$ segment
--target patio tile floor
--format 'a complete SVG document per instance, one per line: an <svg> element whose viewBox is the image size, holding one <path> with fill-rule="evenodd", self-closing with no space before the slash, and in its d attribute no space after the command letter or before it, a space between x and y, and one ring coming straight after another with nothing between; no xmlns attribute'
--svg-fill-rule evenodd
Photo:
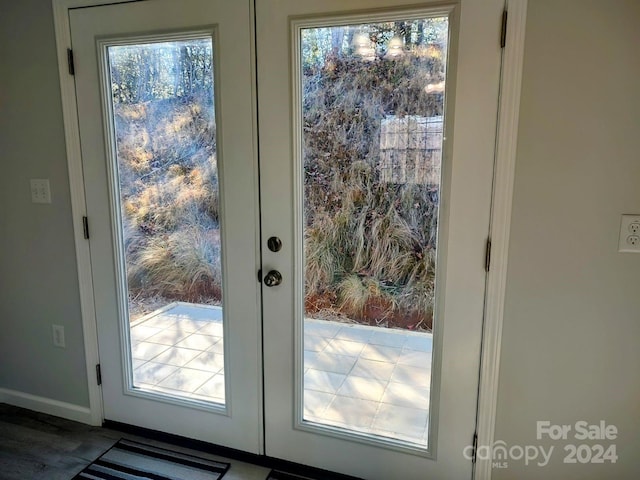
<svg viewBox="0 0 640 480"><path fill-rule="evenodd" d="M427 437L432 339L431 334L310 319L305 319L304 358L304 380L305 420L313 422L426 445ZM222 330L222 309L218 307L176 302L149 314L133 323L131 329L134 383L141 388L197 400L224 403L224 364Z"/></svg>

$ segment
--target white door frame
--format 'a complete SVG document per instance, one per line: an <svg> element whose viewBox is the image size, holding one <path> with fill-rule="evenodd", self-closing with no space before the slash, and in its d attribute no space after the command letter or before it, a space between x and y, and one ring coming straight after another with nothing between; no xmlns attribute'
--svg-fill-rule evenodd
<svg viewBox="0 0 640 480"><path fill-rule="evenodd" d="M527 0L505 0L505 10L509 13L503 52L496 147L490 228L491 246L490 269L488 274L485 298L485 316L483 330L477 421L477 446L492 446L494 439L494 435L498 394L499 373L507 271L507 267L517 143L524 49L527 6ZM480 480L490 480L492 473L492 459L477 458L473 479Z"/></svg>
<svg viewBox="0 0 640 480"><path fill-rule="evenodd" d="M92 425L101 425L104 418L101 389L97 382L96 367L99 363L98 341L89 244L84 237L83 217L86 213L86 203L83 178L83 172L74 77L69 73L68 60L68 51L71 47L71 35L68 11L73 8L95 6L107 3L125 2L130 0L115 0L110 2L91 0L52 0L62 104L72 212L81 310L89 399L90 421Z"/></svg>
<svg viewBox="0 0 640 480"><path fill-rule="evenodd" d="M527 0L505 0L505 7L509 13L506 43L503 53L500 97L490 232L492 237L491 268L488 275L479 392L477 429L479 445L491 445L494 438L506 280L519 114L527 4ZM124 3L137 0L52 0L61 93L75 243L89 398L90 424L101 425L103 418L102 391L96 380L96 366L99 362L96 321L89 245L85 238L82 217L86 215L86 206L74 79L69 73L67 51L72 47L68 11L74 8L95 6L111 3ZM491 459L479 459L476 465L474 478L491 479Z"/></svg>

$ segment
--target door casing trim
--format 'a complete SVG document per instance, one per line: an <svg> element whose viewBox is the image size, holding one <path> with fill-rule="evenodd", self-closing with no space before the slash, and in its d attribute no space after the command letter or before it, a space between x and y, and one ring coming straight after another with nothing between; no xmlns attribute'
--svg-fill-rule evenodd
<svg viewBox="0 0 640 480"><path fill-rule="evenodd" d="M525 35L527 0L505 0L509 18L501 75L501 92L499 108L491 221L490 228L492 239L492 264L488 279L479 390L477 431L479 445L491 445L494 437L499 377L500 355L506 283L508 252L516 156L519 110ZM86 212L86 206L74 79L68 72L67 49L72 48L68 10L77 8L129 2L139 0L52 0L61 94L74 235L89 396L90 425L101 425L104 418L101 389L95 380L95 367L99 362L96 320L89 243L85 240L82 219ZM475 479L491 479L491 459L479 459L475 471Z"/></svg>
<svg viewBox="0 0 640 480"><path fill-rule="evenodd" d="M491 264L487 279L485 299L485 318L483 328L481 361L477 418L477 446L493 446L498 398L499 373L507 273L508 253L517 147L518 127L525 39L527 0L505 0L505 8L508 13L506 41L503 51L494 170L494 181L490 225L491 251ZM490 480L492 473L492 459L478 458L474 470L474 480Z"/></svg>
<svg viewBox="0 0 640 480"><path fill-rule="evenodd" d="M132 0L97 1L93 0L52 0L57 55L63 115L63 120L68 168L77 269L88 389L89 398L90 424L97 426L102 424L104 418L101 387L97 384L96 373L96 365L100 363L99 354L89 243L84 237L82 217L87 213L83 177L83 173L74 78L68 71L67 49L72 48L69 15L69 10L75 8L95 6L107 3L124 3Z"/></svg>

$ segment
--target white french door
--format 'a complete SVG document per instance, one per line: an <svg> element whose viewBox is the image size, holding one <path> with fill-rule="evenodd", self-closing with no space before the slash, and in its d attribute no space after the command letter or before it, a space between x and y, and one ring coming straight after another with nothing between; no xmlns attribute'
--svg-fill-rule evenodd
<svg viewBox="0 0 640 480"><path fill-rule="evenodd" d="M472 462L464 455L474 435L485 286L484 254L489 222L500 65L499 32L503 0L410 3L402 0L241 0L146 0L69 10L100 356L105 418L365 478L472 478Z"/></svg>
<svg viewBox="0 0 640 480"><path fill-rule="evenodd" d="M104 418L163 431L257 453L262 452L261 353L259 293L255 275L259 262L258 251L256 165L254 122L251 25L252 5L250 1L228 2L221 0L153 0L70 10L77 97L103 389Z"/></svg>
<svg viewBox="0 0 640 480"><path fill-rule="evenodd" d="M392 0L259 0L256 5L263 270L281 272L281 285L263 288L265 448L268 455L370 479L401 478L472 478L472 463L464 454L474 435L485 283L484 252L489 222L500 63L499 31L503 0L409 3ZM398 329L326 322L336 314L343 321L358 319L360 323L417 330L400 337ZM265 241L271 236L281 237L282 250L271 251Z"/></svg>

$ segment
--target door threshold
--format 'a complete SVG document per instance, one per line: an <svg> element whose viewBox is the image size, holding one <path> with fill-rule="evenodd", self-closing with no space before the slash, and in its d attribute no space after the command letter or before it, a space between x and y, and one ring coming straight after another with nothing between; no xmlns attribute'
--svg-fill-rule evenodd
<svg viewBox="0 0 640 480"><path fill-rule="evenodd" d="M359 478L297 463L264 455L256 454L195 439L110 420L103 421L103 427L149 439L159 441L177 446L224 457L229 459L243 462L275 470L316 480L363 480Z"/></svg>

